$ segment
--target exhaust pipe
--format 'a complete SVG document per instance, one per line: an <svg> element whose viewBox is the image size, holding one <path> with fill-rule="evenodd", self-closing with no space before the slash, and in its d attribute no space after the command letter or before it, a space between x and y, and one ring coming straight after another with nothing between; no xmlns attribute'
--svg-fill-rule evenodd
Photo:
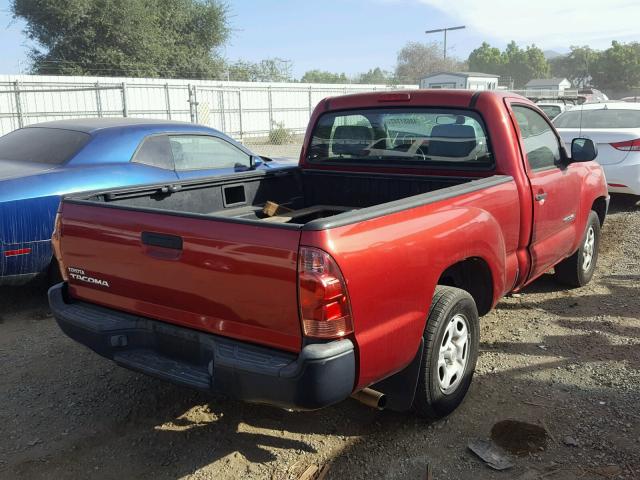
<svg viewBox="0 0 640 480"><path fill-rule="evenodd" d="M370 388L366 388L351 395L354 399L368 406L380 410L384 410L386 403L386 396L384 393L374 390Z"/></svg>

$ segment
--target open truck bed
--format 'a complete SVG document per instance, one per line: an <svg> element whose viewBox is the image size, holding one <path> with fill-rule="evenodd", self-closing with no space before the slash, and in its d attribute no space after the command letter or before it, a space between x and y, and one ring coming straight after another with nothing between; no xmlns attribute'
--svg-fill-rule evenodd
<svg viewBox="0 0 640 480"><path fill-rule="evenodd" d="M471 177L419 176L367 173L353 173L291 169L274 172L259 172L173 185L154 185L143 188L112 190L106 193L96 192L67 197L66 203L81 203L88 202L105 207L150 212L159 211L170 215L207 217L221 221L259 221L290 228L318 229L328 221L346 223L353 220L355 211L367 209L358 215L375 216L392 205L384 205L420 196L408 202L427 203L441 198L455 196L469 189L459 187L475 179ZM264 211L268 202L282 207L278 215L270 215ZM408 203L399 202L395 206L406 207Z"/></svg>

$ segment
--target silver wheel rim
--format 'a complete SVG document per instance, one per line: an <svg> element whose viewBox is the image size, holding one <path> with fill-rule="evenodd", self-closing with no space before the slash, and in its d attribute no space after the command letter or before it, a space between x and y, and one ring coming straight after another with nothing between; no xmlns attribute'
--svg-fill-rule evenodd
<svg viewBox="0 0 640 480"><path fill-rule="evenodd" d="M445 394L449 394L456 390L462 379L468 361L470 337L468 320L463 314L456 314L449 322L444 333L439 350L437 369L436 373L440 390Z"/></svg>
<svg viewBox="0 0 640 480"><path fill-rule="evenodd" d="M593 260L595 248L595 232L593 226L590 226L587 233L583 246L583 262L582 267L585 272L591 268Z"/></svg>

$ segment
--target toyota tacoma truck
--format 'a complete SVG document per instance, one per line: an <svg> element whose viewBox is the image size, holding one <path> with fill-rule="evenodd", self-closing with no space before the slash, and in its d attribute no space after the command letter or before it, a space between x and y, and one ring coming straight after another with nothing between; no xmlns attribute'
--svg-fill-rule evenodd
<svg viewBox="0 0 640 480"><path fill-rule="evenodd" d="M574 288L588 283L594 273L609 197L593 141L575 138L569 156L552 124L533 102L510 93L434 90L421 90L349 95L325 99L315 109L307 130L298 165L280 171L254 171L223 177L90 192L63 198L52 243L65 281L49 290L50 306L65 334L126 368L205 391L223 392L241 400L296 410L319 409L353 396L370 405L435 417L447 415L461 403L471 382L479 350L479 317L488 313L504 294L517 291L551 269L559 281Z"/></svg>

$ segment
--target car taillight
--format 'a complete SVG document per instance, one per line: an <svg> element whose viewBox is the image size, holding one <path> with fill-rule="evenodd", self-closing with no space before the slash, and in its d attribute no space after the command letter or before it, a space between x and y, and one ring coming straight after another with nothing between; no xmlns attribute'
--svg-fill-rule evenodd
<svg viewBox="0 0 640 480"><path fill-rule="evenodd" d="M634 139L634 140L612 143L610 145L615 148L622 151L640 151L640 139Z"/></svg>
<svg viewBox="0 0 640 480"><path fill-rule="evenodd" d="M69 280L67 270L63 262L60 243L62 223L62 216L59 210L55 218L54 229L51 241L54 254L57 261L62 279L66 282Z"/></svg>
<svg viewBox="0 0 640 480"><path fill-rule="evenodd" d="M310 247L300 247L298 271L299 291L299 306L304 336L319 338L340 338L352 333L353 328L350 304L344 279L334 259L324 251Z"/></svg>

